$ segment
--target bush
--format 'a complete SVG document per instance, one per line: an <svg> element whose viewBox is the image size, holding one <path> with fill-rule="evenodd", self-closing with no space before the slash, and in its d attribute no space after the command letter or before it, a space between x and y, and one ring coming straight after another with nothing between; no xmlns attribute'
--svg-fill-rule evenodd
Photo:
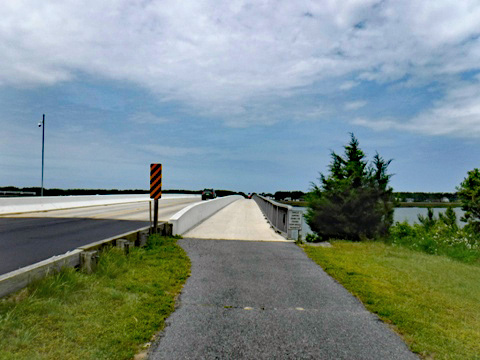
<svg viewBox="0 0 480 360"><path fill-rule="evenodd" d="M313 243L320 242L322 241L321 237L316 234L315 234L310 233L306 235L305 241L308 243Z"/></svg>
<svg viewBox="0 0 480 360"><path fill-rule="evenodd" d="M420 224L410 225L406 222L398 223L391 227L390 235L388 239L389 243L406 247L415 250L431 254L445 255L457 260L468 263L476 262L480 260L480 236L470 227L465 227L461 229L457 226L455 213L452 209L448 208L445 214L440 214L438 219L433 216L433 211L429 211L427 217L419 216Z"/></svg>
<svg viewBox="0 0 480 360"><path fill-rule="evenodd" d="M387 174L387 168L391 161L386 161L377 153L370 164L365 160L366 155L359 147L358 141L352 133L350 143L344 147L346 153L343 157L332 152L332 161L329 167L330 173L327 177L320 173L320 185L312 184L312 191L307 195L308 209L306 216L306 220L312 230L325 240L332 238L359 240L366 238L382 237L388 234L389 229L393 222L393 199L392 190L388 185L391 175Z"/></svg>

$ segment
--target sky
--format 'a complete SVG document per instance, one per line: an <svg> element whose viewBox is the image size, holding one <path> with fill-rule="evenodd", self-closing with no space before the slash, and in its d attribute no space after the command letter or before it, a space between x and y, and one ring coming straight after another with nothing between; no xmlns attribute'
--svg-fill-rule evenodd
<svg viewBox="0 0 480 360"><path fill-rule="evenodd" d="M327 174L332 151L340 153L353 132L370 160L378 152L384 159L393 159L389 170L394 191L454 192L469 170L480 167L480 4L479 0L393 1L347 0L297 1L124 0L48 1L26 0L2 0L0 10L0 186L41 186L42 129L37 126L45 113L45 188L149 189L149 163L163 163L163 189L226 189L248 192L274 192L278 190L309 190L321 173Z"/></svg>

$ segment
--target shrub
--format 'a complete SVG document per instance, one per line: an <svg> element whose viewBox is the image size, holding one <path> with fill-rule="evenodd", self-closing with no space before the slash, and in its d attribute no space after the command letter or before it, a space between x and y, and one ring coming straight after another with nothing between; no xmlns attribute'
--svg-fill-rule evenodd
<svg viewBox="0 0 480 360"><path fill-rule="evenodd" d="M397 223L391 227L390 235L388 239L389 243L405 247L430 254L445 255L460 261L470 263L475 262L480 260L480 236L469 227L461 229L451 220L456 219L454 212L452 213L439 214L439 218L427 215L423 223L413 225L409 225L407 222Z"/></svg>
<svg viewBox="0 0 480 360"><path fill-rule="evenodd" d="M316 234L314 234L310 233L306 235L305 241L311 243L319 242L322 241L321 237Z"/></svg>

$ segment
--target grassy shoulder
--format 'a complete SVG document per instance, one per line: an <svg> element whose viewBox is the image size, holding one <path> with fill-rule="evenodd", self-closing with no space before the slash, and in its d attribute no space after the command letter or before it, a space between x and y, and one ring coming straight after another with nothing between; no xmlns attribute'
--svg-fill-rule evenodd
<svg viewBox="0 0 480 360"><path fill-rule="evenodd" d="M141 350L141 346L152 339L152 336L164 327L164 321L174 309L175 300L190 272L190 262L184 251L177 245L175 239L156 236L150 238L148 246L144 248L134 248L127 257L114 248L101 255L97 271L89 276L70 268L39 281L16 295L0 300L0 359L130 359Z"/></svg>
<svg viewBox="0 0 480 360"><path fill-rule="evenodd" d="M480 308L479 304L480 294L480 266L461 263L443 256L428 255L407 249L375 242L357 243L338 241L330 248L305 246L306 253L328 273L337 280L362 301L369 310L377 314L385 321L393 325L404 338L412 350L426 358L445 359L480 359Z"/></svg>

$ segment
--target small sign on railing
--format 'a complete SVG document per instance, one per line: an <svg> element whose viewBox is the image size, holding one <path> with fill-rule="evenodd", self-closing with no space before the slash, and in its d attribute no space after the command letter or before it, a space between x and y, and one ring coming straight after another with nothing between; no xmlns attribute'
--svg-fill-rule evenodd
<svg viewBox="0 0 480 360"><path fill-rule="evenodd" d="M289 230L301 230L302 228L302 218L303 214L301 210L293 210L293 208L290 212L289 226Z"/></svg>

